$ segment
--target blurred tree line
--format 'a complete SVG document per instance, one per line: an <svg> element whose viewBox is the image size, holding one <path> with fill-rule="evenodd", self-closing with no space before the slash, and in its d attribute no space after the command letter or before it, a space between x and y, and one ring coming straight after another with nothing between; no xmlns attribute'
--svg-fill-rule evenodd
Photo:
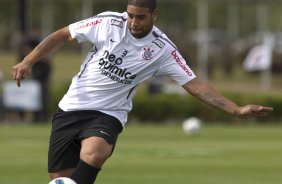
<svg viewBox="0 0 282 184"><path fill-rule="evenodd" d="M47 11L53 11L53 30L69 24L82 18L82 4L84 0L4 0L0 0L0 16L1 36L8 37L15 32L20 30L21 22L23 14L21 14L21 9L25 8L27 12L25 14L27 19L26 26L30 26L32 24L44 24L42 17L43 10L47 8L44 3L49 2L53 4L52 9ZM269 25L269 30L275 32L280 31L282 27L282 16L281 11L282 5L282 1L278 0L224 0L208 0L208 23L209 29L227 30L228 21L228 8L231 6L238 6L238 30L238 37L249 35L257 31L259 23L256 17L257 5L262 2L267 4L269 17L268 19ZM173 34L176 39L174 39L184 41L178 37L182 37L188 33L197 29L197 3L204 0L158 0L158 6L160 10L160 15L157 23L163 30L169 34ZM94 15L103 11L119 11L121 12L126 10L126 4L127 0L92 0L93 15ZM1 47L7 47L6 42L1 41Z"/></svg>
<svg viewBox="0 0 282 184"><path fill-rule="evenodd" d="M282 0L158 0L158 7L160 10L160 14L156 23L159 28L170 37L177 46L188 63L194 70L199 68L199 61L204 54L208 60L205 67L208 69L208 77L214 74L214 70L223 69L226 77L231 76L236 66L241 65L248 51L254 46L262 42L261 32L268 32L273 34L275 38L275 46L273 52L273 57L272 72L282 73L282 15L281 11L282 7ZM39 25L42 29L43 36L72 23L97 14L104 11L115 11L122 12L126 10L127 0L0 0L0 53L7 50L16 50L18 39L27 32L32 25ZM204 111L196 105L192 105L186 108L188 112L179 110L179 104L183 104L183 101L188 100L189 105L194 103L180 95L178 101L174 95L174 101L171 101L172 98L165 95L156 98L150 103L145 103L147 99L152 100L149 97L137 96L135 103L137 107L133 112L133 116L138 118L149 117L147 113L152 113L151 107L156 115L154 121L161 117L172 118L164 116L170 114L174 115L180 112L179 118L185 117L189 113L201 115L203 114L207 115L209 119L217 119L221 114L214 113L209 110ZM281 97L274 100L272 96L269 98L258 98L264 102L278 109L281 104ZM56 89L60 92L53 94L52 108L57 107L57 101L61 98L67 87L63 86L62 89ZM277 118L281 119L281 111L276 111ZM170 108L174 113L163 113ZM76 49L80 52L81 48L72 48L66 47L66 49ZM204 41L202 33L203 29L206 36ZM234 99L238 100L244 98L235 96ZM146 109L149 111L137 111L140 109ZM0 61L0 70L1 68L1 63L6 61ZM252 97L250 94L246 99ZM224 120L227 117L222 115ZM203 49L208 45L208 49ZM207 43L200 43L203 41Z"/></svg>
<svg viewBox="0 0 282 184"><path fill-rule="evenodd" d="M281 11L282 5L282 1L278 0L158 0L158 6L160 10L160 15L157 22L157 26L161 28L175 43L182 52L185 58L193 62L188 64L196 68L198 42L199 36L197 31L201 26L199 23L199 2L206 2L208 7L207 10L207 29L209 49L208 53L209 61L208 65L211 70L218 65L225 67L225 70L228 74L232 68L232 60L241 61L250 47L262 40L256 36L263 22L265 22L267 31L277 34L276 44L278 45L277 50L282 53L282 37L280 33L282 28L282 16ZM83 3L90 0L0 0L0 49L14 49L15 40L33 24L41 25L45 29L44 36L55 30L74 22L82 19L83 15ZM121 12L126 10L126 6L127 0L91 0L91 6L92 15L105 11L117 11ZM263 3L267 8L267 20L258 16L258 7Z"/></svg>

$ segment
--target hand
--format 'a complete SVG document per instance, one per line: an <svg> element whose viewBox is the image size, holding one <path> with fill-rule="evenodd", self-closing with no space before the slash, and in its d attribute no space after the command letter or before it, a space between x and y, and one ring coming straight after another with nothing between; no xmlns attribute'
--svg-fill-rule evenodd
<svg viewBox="0 0 282 184"><path fill-rule="evenodd" d="M20 87L20 81L26 77L27 75L31 73L31 66L28 65L23 62L20 63L16 65L12 68L12 78L17 81L17 86Z"/></svg>
<svg viewBox="0 0 282 184"><path fill-rule="evenodd" d="M269 112L273 111L273 108L271 107L267 107L256 105L248 105L241 107L235 112L237 113L235 113L237 117L244 119L248 118L257 117L266 116Z"/></svg>

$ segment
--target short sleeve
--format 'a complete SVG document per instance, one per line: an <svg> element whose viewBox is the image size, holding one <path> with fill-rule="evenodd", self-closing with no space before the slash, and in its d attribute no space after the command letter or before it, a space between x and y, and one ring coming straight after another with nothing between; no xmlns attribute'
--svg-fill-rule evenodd
<svg viewBox="0 0 282 184"><path fill-rule="evenodd" d="M167 76L178 83L181 86L195 78L196 76L192 70L187 64L186 61L181 55L177 49L167 49L165 56L162 60L162 64L158 72L157 71L157 75L163 75Z"/></svg>
<svg viewBox="0 0 282 184"><path fill-rule="evenodd" d="M69 30L72 37L73 38L77 39L77 40L79 43L87 41L93 43L94 43L97 41L98 37L98 32L102 33L101 28L102 30L105 23L106 25L106 20L98 16L95 16L88 19L77 22L69 25Z"/></svg>

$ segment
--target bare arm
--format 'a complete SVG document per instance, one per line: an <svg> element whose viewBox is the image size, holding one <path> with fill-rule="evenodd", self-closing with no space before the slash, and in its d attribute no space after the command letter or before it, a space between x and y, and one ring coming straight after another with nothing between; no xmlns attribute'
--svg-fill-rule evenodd
<svg viewBox="0 0 282 184"><path fill-rule="evenodd" d="M183 88L192 95L198 99L206 104L222 111L238 117L241 118L247 118L259 116L263 116L267 115L267 113L272 111L274 109L270 107L266 107L258 105L253 105L239 106L219 93L209 84L197 78L183 85Z"/></svg>
<svg viewBox="0 0 282 184"><path fill-rule="evenodd" d="M20 86L20 82L24 77L30 73L32 65L42 58L46 56L60 47L66 42L69 42L74 40L71 36L68 27L65 27L53 33L48 36L31 52L23 59L23 61L16 65L12 68L12 75L14 80L17 80L17 85Z"/></svg>

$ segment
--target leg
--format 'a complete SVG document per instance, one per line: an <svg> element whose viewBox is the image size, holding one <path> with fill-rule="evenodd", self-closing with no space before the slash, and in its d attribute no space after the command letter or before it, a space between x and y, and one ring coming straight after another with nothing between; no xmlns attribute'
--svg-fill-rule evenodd
<svg viewBox="0 0 282 184"><path fill-rule="evenodd" d="M52 179L62 176L69 177L74 180L79 184L93 184L99 171L105 162L111 155L118 136L122 129L121 125L117 119L105 114L95 111L85 111L65 112L59 108L54 116L52 126L52 132L50 137L50 141L48 157L48 170ZM88 120L92 118L92 122Z"/></svg>
<svg viewBox="0 0 282 184"><path fill-rule="evenodd" d="M86 139L81 142L80 162L77 169L73 168L51 173L49 173L49 175L51 179L52 180L59 177L70 177L76 181L80 181L82 178L84 181L80 183L86 183L89 177L91 181L92 184L95 180L97 175L100 169L108 158L109 158L112 152L112 147L114 147L102 138L98 137L91 137Z"/></svg>
<svg viewBox="0 0 282 184"><path fill-rule="evenodd" d="M52 180L59 177L69 177L74 173L75 169L76 168L72 168L68 169L52 173L49 173L49 176L51 180Z"/></svg>
<svg viewBox="0 0 282 184"><path fill-rule="evenodd" d="M78 183L79 184L93 184L97 177L98 173L105 162L110 156L112 152L112 147L114 147L102 138L98 137L91 137L82 141L81 144L80 160L75 171L75 172L69 177Z"/></svg>
<svg viewBox="0 0 282 184"><path fill-rule="evenodd" d="M82 141L81 146L80 159L92 166L97 168L101 168L104 163L110 156L112 152L113 145L109 144L107 141L102 138L98 137L91 137Z"/></svg>

